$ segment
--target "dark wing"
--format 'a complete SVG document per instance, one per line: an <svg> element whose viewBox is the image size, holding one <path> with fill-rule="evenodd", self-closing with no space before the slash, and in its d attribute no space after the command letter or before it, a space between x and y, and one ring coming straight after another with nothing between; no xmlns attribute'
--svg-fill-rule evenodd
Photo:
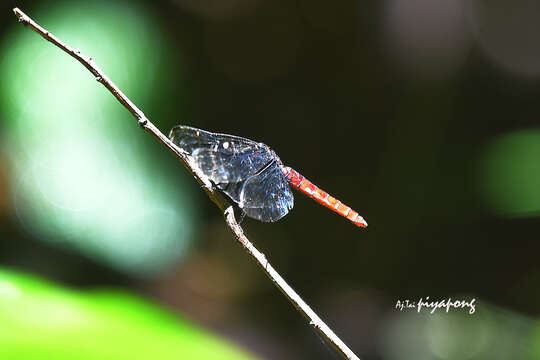
<svg viewBox="0 0 540 360"><path fill-rule="evenodd" d="M194 159L196 164L201 170L208 177L223 190L227 184L231 184L231 198L239 203L237 194L239 189L232 191L234 187L239 188L238 183L257 173L276 157L266 145L245 138L223 134L217 134L191 127L178 125L171 130L169 137L172 142L189 153Z"/></svg>
<svg viewBox="0 0 540 360"><path fill-rule="evenodd" d="M278 220L284 216L293 208L294 202L293 194L283 173L278 162L273 162L265 169L259 173L250 177L244 182L240 192L240 196L239 207L243 209L247 216L265 222L273 222Z"/></svg>
<svg viewBox="0 0 540 360"><path fill-rule="evenodd" d="M186 126L179 125L173 128L169 135L171 141L190 154L201 171L238 205L249 217L266 222L277 221L288 213L293 206L294 201L292 192L280 167L281 163L279 159L266 145L247 139L235 136L223 134L217 134Z"/></svg>

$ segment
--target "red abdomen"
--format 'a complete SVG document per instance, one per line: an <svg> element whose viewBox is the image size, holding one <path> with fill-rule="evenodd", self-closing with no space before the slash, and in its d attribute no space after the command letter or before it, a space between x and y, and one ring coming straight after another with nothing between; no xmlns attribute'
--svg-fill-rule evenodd
<svg viewBox="0 0 540 360"><path fill-rule="evenodd" d="M349 207L319 188L292 168L283 166L282 168L283 172L290 184L310 197L320 204L328 208L345 217L357 226L363 227L367 227L367 222L356 212Z"/></svg>

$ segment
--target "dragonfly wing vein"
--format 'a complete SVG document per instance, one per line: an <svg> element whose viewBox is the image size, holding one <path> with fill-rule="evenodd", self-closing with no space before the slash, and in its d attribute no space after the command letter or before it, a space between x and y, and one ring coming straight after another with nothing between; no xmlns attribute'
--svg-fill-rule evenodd
<svg viewBox="0 0 540 360"><path fill-rule="evenodd" d="M217 134L194 128L180 125L175 127L171 130L170 137L174 143L188 152L194 159L197 165L205 175L209 177L215 184L236 183L246 179L255 174L266 164L275 157L266 145L247 139L235 136L223 134Z"/></svg>
<svg viewBox="0 0 540 360"><path fill-rule="evenodd" d="M240 198L239 205L249 217L266 222L273 222L279 220L291 210L294 204L294 200L292 192L285 177L280 168L279 164L275 163L260 173L250 177L244 183L240 193Z"/></svg>

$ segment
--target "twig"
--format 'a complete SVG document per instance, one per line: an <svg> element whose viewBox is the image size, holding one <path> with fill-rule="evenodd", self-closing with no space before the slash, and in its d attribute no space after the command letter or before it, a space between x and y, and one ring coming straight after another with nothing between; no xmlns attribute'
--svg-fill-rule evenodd
<svg viewBox="0 0 540 360"><path fill-rule="evenodd" d="M237 222L235 218L233 208L229 206L224 213L226 222L235 235L237 241L239 241L246 251L263 271L273 282L276 287L284 294L295 308L309 321L309 325L311 326L330 343L334 346L337 351L346 359L359 359L324 322L303 300L287 283L272 266L266 258L266 256L258 250L255 247L245 236L241 227Z"/></svg>
<svg viewBox="0 0 540 360"><path fill-rule="evenodd" d="M94 62L90 57L83 55L80 51L69 46L34 21L18 8L14 8L13 12L24 25L30 28L74 58L89 70L95 77L97 81L104 85L137 120L140 126L154 137L164 146L175 155L200 184L211 199L223 212L226 222L238 241L250 256L299 312L308 320L310 325L329 342L333 345L338 352L346 359L359 359L316 314L285 281L270 264L263 253L257 250L244 234L243 230L236 220L233 208L222 194L213 187L211 182L200 170L192 160L188 153L174 144L150 122L144 114L106 75Z"/></svg>

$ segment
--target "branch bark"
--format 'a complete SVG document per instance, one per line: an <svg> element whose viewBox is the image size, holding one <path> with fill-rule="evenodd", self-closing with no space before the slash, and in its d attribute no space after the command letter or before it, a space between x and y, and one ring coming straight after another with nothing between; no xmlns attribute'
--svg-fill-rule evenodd
<svg viewBox="0 0 540 360"><path fill-rule="evenodd" d="M243 230L236 220L233 208L228 201L219 191L215 189L211 182L194 163L188 153L171 142L144 114L107 76L91 58L82 54L79 50L67 45L47 30L42 27L18 8L12 9L19 21L68 54L78 61L92 73L98 82L105 86L117 99L137 120L140 126L177 157L177 158L199 183L210 198L220 209L223 213L226 223L233 233L236 239L240 243L247 253L281 292L286 296L289 301L308 321L310 326L332 345L345 359L359 359L286 282L271 265L264 254L257 250L244 234Z"/></svg>

